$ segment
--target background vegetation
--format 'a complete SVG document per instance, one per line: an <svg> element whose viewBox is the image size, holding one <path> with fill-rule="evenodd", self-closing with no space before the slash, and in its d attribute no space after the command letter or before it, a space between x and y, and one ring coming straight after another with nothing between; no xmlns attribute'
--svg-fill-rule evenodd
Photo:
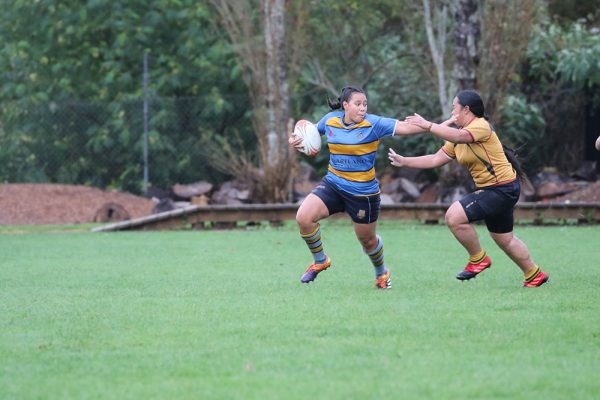
<svg viewBox="0 0 600 400"><path fill-rule="evenodd" d="M17 0L5 5L0 22L0 155L2 182L53 182L83 184L141 193L143 180L143 56L149 54L149 160L151 185L162 187L201 180L218 183L233 176L252 181L257 201L285 201L296 160L285 144L290 118L316 120L327 111L325 97L336 97L340 88L351 83L367 89L372 113L401 118L415 111L433 118L443 118L455 91L462 88L475 88L484 94L498 130L511 146L520 147L530 174L547 165L574 171L589 154L593 118L600 113L600 45L599 16L595 1L519 1L437 0L409 1L271 0L219 1L168 0L134 1ZM419 154L436 149L440 142L426 136L394 141L394 147L405 154ZM321 168L326 163L327 153L309 161Z"/></svg>

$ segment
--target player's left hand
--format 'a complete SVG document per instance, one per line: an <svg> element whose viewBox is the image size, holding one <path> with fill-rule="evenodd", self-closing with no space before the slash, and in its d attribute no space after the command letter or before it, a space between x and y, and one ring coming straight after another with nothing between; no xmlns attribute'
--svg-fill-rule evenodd
<svg viewBox="0 0 600 400"><path fill-rule="evenodd" d="M418 114L416 112L414 115L406 117L405 120L408 123L419 126L422 129L426 130L431 126L431 122L428 121Z"/></svg>

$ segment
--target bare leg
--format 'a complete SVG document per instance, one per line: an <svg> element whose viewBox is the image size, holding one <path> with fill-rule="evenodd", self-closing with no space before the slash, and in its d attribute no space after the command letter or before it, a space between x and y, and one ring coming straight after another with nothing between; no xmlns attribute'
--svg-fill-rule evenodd
<svg viewBox="0 0 600 400"><path fill-rule="evenodd" d="M376 229L377 221L369 224L360 224L354 223L354 227L355 233L358 239L364 250L367 254L373 252L376 248L378 244L378 239L376 235Z"/></svg>
<svg viewBox="0 0 600 400"><path fill-rule="evenodd" d="M507 233L494 233L490 232L491 236L498 245L519 267L525 275L534 271L536 267L531 257L527 246L511 232Z"/></svg>
<svg viewBox="0 0 600 400"><path fill-rule="evenodd" d="M473 226L469 222L465 212L461 204L456 200L449 208L446 213L446 222L449 228L461 245L465 248L469 255L477 255L481 250L481 248L477 233Z"/></svg>
<svg viewBox="0 0 600 400"><path fill-rule="evenodd" d="M326 206L319 197L311 193L303 201L297 212L296 221L300 229L300 234L307 234L316 230L318 221L329 216L329 212Z"/></svg>

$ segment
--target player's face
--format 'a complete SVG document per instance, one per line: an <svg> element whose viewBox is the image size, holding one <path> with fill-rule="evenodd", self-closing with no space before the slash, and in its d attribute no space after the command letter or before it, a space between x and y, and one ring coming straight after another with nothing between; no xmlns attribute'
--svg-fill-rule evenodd
<svg viewBox="0 0 600 400"><path fill-rule="evenodd" d="M461 106L456 96L453 101L453 105L451 114L454 119L457 126L463 126L470 121L468 121L469 107Z"/></svg>
<svg viewBox="0 0 600 400"><path fill-rule="evenodd" d="M344 121L346 123L360 123L364 119L367 112L367 100L366 95L362 93L354 92L351 96L348 101L343 102L343 107L345 112Z"/></svg>

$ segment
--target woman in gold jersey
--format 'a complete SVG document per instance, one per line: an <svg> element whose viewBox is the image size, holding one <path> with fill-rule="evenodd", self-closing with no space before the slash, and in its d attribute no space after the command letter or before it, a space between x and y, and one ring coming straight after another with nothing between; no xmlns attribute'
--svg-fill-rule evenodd
<svg viewBox="0 0 600 400"><path fill-rule="evenodd" d="M416 114L406 118L406 122L416 125L447 141L437 153L416 157L405 157L396 153L391 148L388 155L392 165L399 167L428 168L435 168L456 160L467 167L478 189L452 204L446 212L446 223L456 238L469 254L469 261L466 266L456 277L460 280L467 280L473 278L492 264L490 258L480 244L473 222L484 220L491 236L498 245L522 270L525 278L523 283L524 287L537 287L548 281L548 275L534 263L525 244L513 234L513 211L520 194L519 176L522 172L516 159L509 153L510 161L492 126L487 121L483 101L477 92L465 90L458 93L453 102L452 115L450 119L441 124L433 123Z"/></svg>

